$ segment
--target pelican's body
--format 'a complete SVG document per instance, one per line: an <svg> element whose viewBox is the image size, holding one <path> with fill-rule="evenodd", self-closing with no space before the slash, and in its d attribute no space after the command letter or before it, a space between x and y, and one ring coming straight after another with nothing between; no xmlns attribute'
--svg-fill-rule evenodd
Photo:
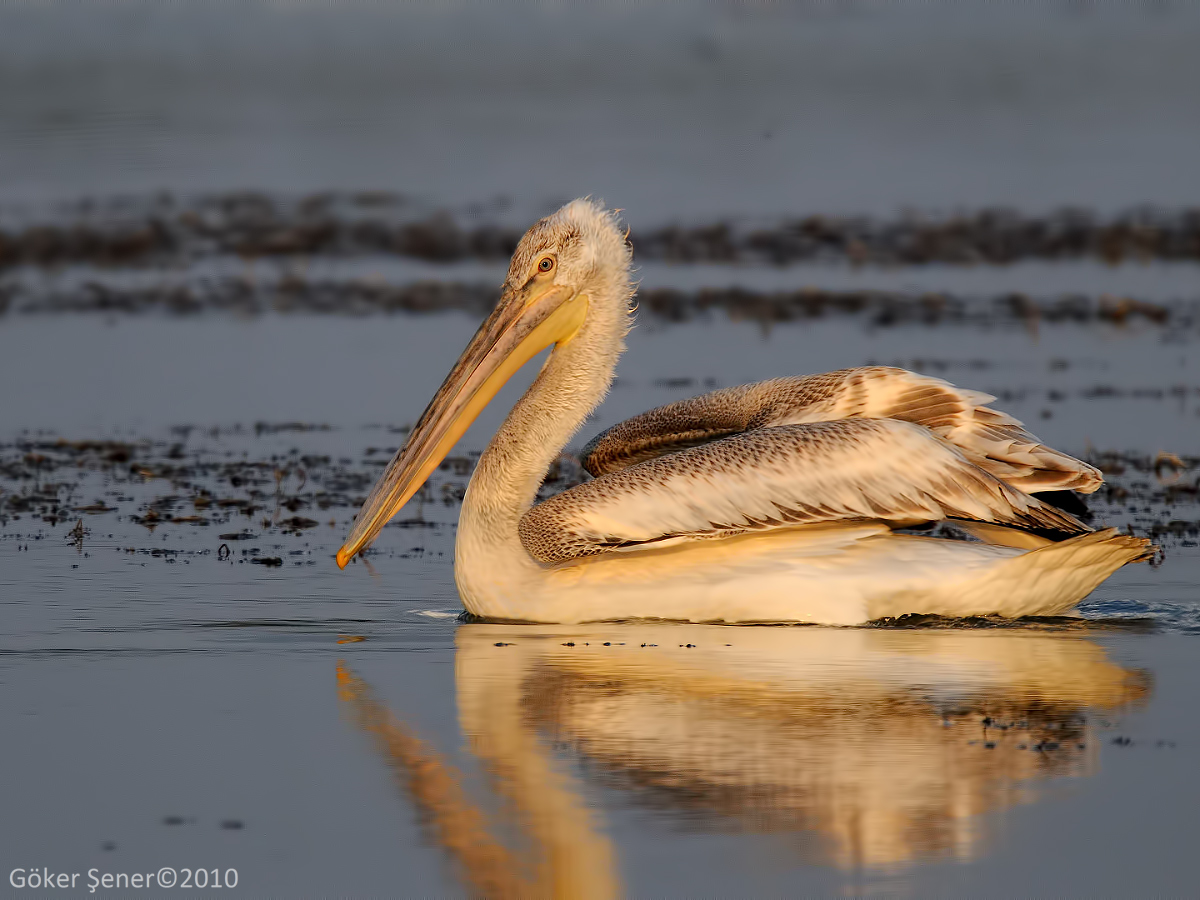
<svg viewBox="0 0 1200 900"><path fill-rule="evenodd" d="M720 391L644 414L605 432L587 447L584 463L597 479L533 505L548 468L608 390L630 321L630 253L614 216L590 201L575 201L529 230L514 256L504 294L372 492L337 560L344 566L411 497L508 377L545 346L555 346L537 378L509 415L481 457L464 499L456 543L455 578L467 611L486 618L561 623L637 618L697 621L853 624L906 613L1015 616L1066 612L1118 567L1147 554L1147 542L1111 532L1097 532L1026 492L1098 487L1101 476L1089 466L1042 445L1011 418L986 406L994 398L901 370L871 367ZM967 520L981 543L899 534L893 528L947 518Z"/></svg>

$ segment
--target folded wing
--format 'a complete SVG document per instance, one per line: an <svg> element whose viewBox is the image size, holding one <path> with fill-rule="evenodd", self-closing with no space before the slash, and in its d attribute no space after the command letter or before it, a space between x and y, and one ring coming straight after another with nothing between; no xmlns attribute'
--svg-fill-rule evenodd
<svg viewBox="0 0 1200 900"><path fill-rule="evenodd" d="M896 419L846 418L835 421L758 428L633 464L552 497L528 511L519 525L524 549L541 562L556 563L609 550L663 541L668 538L713 536L785 526L847 520L880 520L899 525L950 518L991 522L1066 536L1091 530L1076 519L1008 485L970 460L963 451L926 428Z"/></svg>
<svg viewBox="0 0 1200 900"><path fill-rule="evenodd" d="M639 462L759 428L853 418L894 419L921 425L958 447L969 460L1004 481L1028 493L1064 490L1095 491L1103 481L1100 472L1091 466L1045 445L1009 415L987 407L996 398L984 393L961 389L943 380L892 367L861 367L817 375L783 378L720 390L654 409L616 425L594 438L583 451L583 465L594 475L609 474Z"/></svg>

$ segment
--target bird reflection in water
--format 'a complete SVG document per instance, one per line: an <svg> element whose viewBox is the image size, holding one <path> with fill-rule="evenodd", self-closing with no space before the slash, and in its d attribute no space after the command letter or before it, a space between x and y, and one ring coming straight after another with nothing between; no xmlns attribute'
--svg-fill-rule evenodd
<svg viewBox="0 0 1200 900"><path fill-rule="evenodd" d="M601 782L695 827L798 834L797 853L851 871L901 872L920 860L977 858L986 850L986 814L1036 800L1039 779L1093 774L1099 762L1094 714L1115 712L1148 699L1151 683L1147 674L1122 668L1082 631L769 628L664 625L526 626L467 624L457 634L456 682L460 725L503 801L503 822L490 821L462 789L460 775L373 699L367 685L343 666L338 667L342 698L376 743L440 844L455 858L471 887L490 895L616 896L619 892L615 852L585 789L555 755L564 748L579 756ZM515 828L529 845L520 852L507 849L496 836Z"/></svg>

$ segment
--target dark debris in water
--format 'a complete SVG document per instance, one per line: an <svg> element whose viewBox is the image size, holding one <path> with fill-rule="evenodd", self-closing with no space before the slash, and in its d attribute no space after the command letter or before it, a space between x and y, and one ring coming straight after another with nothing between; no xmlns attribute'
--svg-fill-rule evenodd
<svg viewBox="0 0 1200 900"><path fill-rule="evenodd" d="M145 538L167 529L186 527L212 531L201 540L218 561L245 562L271 568L290 564L280 555L267 554L257 544L281 535L313 536L318 543L337 540L347 529L379 473L377 448L369 447L358 460L302 451L298 446L281 453L270 429L238 427L215 433L210 429L177 429L170 438L123 441L67 440L44 434L0 444L0 539L40 540L51 528L82 551L107 522L128 522ZM451 529L478 454L449 456L414 499L407 516L388 527L416 531ZM565 455L555 461L540 491L544 497L589 478L575 458ZM153 557L171 560L183 551L154 548L143 551ZM307 551L289 550L289 554L306 556L293 564L311 564ZM426 555L426 547L413 545L407 555ZM229 440L245 453L231 454ZM187 454L175 452L183 444Z"/></svg>
<svg viewBox="0 0 1200 900"><path fill-rule="evenodd" d="M1095 297L1078 294L1039 298L1013 293L990 297L976 297L940 292L916 292L873 290L829 290L810 288L786 291L759 292L741 288L708 288L693 292L664 289L641 291L638 296L639 309L672 321L684 321L716 311L734 320L787 322L836 316L852 316L865 319L875 326L968 324L983 326L1019 325L1027 327L1042 323L1126 325L1139 322L1190 330L1200 324L1200 297L1158 303L1107 294Z"/></svg>
<svg viewBox="0 0 1200 900"><path fill-rule="evenodd" d="M1015 293L992 296L970 296L945 292L803 289L779 291L761 291L732 287L685 291L667 288L641 290L637 299L640 313L675 322L719 314L736 321L775 323L853 316L880 327L908 325L1034 326L1038 323L1121 326L1139 324L1183 330L1200 328L1200 296L1159 302L1109 294L1036 297ZM498 296L496 286L437 281L396 284L358 279L315 279L292 274L276 279L237 277L207 278L147 285L111 284L95 279L65 290L24 283L0 284L0 313L37 314L90 313L191 315L216 312L253 316L270 313L362 316L383 314L464 311L481 317L490 311Z"/></svg>
<svg viewBox="0 0 1200 900"><path fill-rule="evenodd" d="M76 203L35 217L0 210L0 270L21 266L55 267L70 264L117 266L158 264L220 254L246 258L389 255L444 263L470 259L500 261L510 257L523 230L502 224L469 222L455 212L419 210L394 195L384 202L364 204L360 195L327 194L298 198L247 192L193 197L167 195ZM903 214L892 218L811 214L758 225L727 221L636 230L630 236L637 258L684 262L762 262L779 265L819 259L888 265L1008 263L1023 259L1180 260L1200 260L1200 209L1133 209L1110 216L1080 209L1065 209L1045 215L1027 215L1008 209L994 208L950 214Z"/></svg>
<svg viewBox="0 0 1200 900"><path fill-rule="evenodd" d="M1075 616L1028 616L1015 619L992 615L987 616L953 617L925 614L906 614L898 617L884 617L869 623L872 627L893 629L970 628L981 629L1004 628L1017 628L1025 630L1048 630L1052 631L1082 629L1086 630L1111 629L1126 631L1153 631L1157 625L1152 618L1121 617L1111 618L1083 618Z"/></svg>

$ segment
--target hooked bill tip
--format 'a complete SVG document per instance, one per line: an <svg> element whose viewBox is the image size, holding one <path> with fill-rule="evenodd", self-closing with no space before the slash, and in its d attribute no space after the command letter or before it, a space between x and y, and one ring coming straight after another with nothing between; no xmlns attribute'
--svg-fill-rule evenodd
<svg viewBox="0 0 1200 900"><path fill-rule="evenodd" d="M352 554L348 553L345 547L338 550L336 557L336 561L339 569L344 569L352 557Z"/></svg>

